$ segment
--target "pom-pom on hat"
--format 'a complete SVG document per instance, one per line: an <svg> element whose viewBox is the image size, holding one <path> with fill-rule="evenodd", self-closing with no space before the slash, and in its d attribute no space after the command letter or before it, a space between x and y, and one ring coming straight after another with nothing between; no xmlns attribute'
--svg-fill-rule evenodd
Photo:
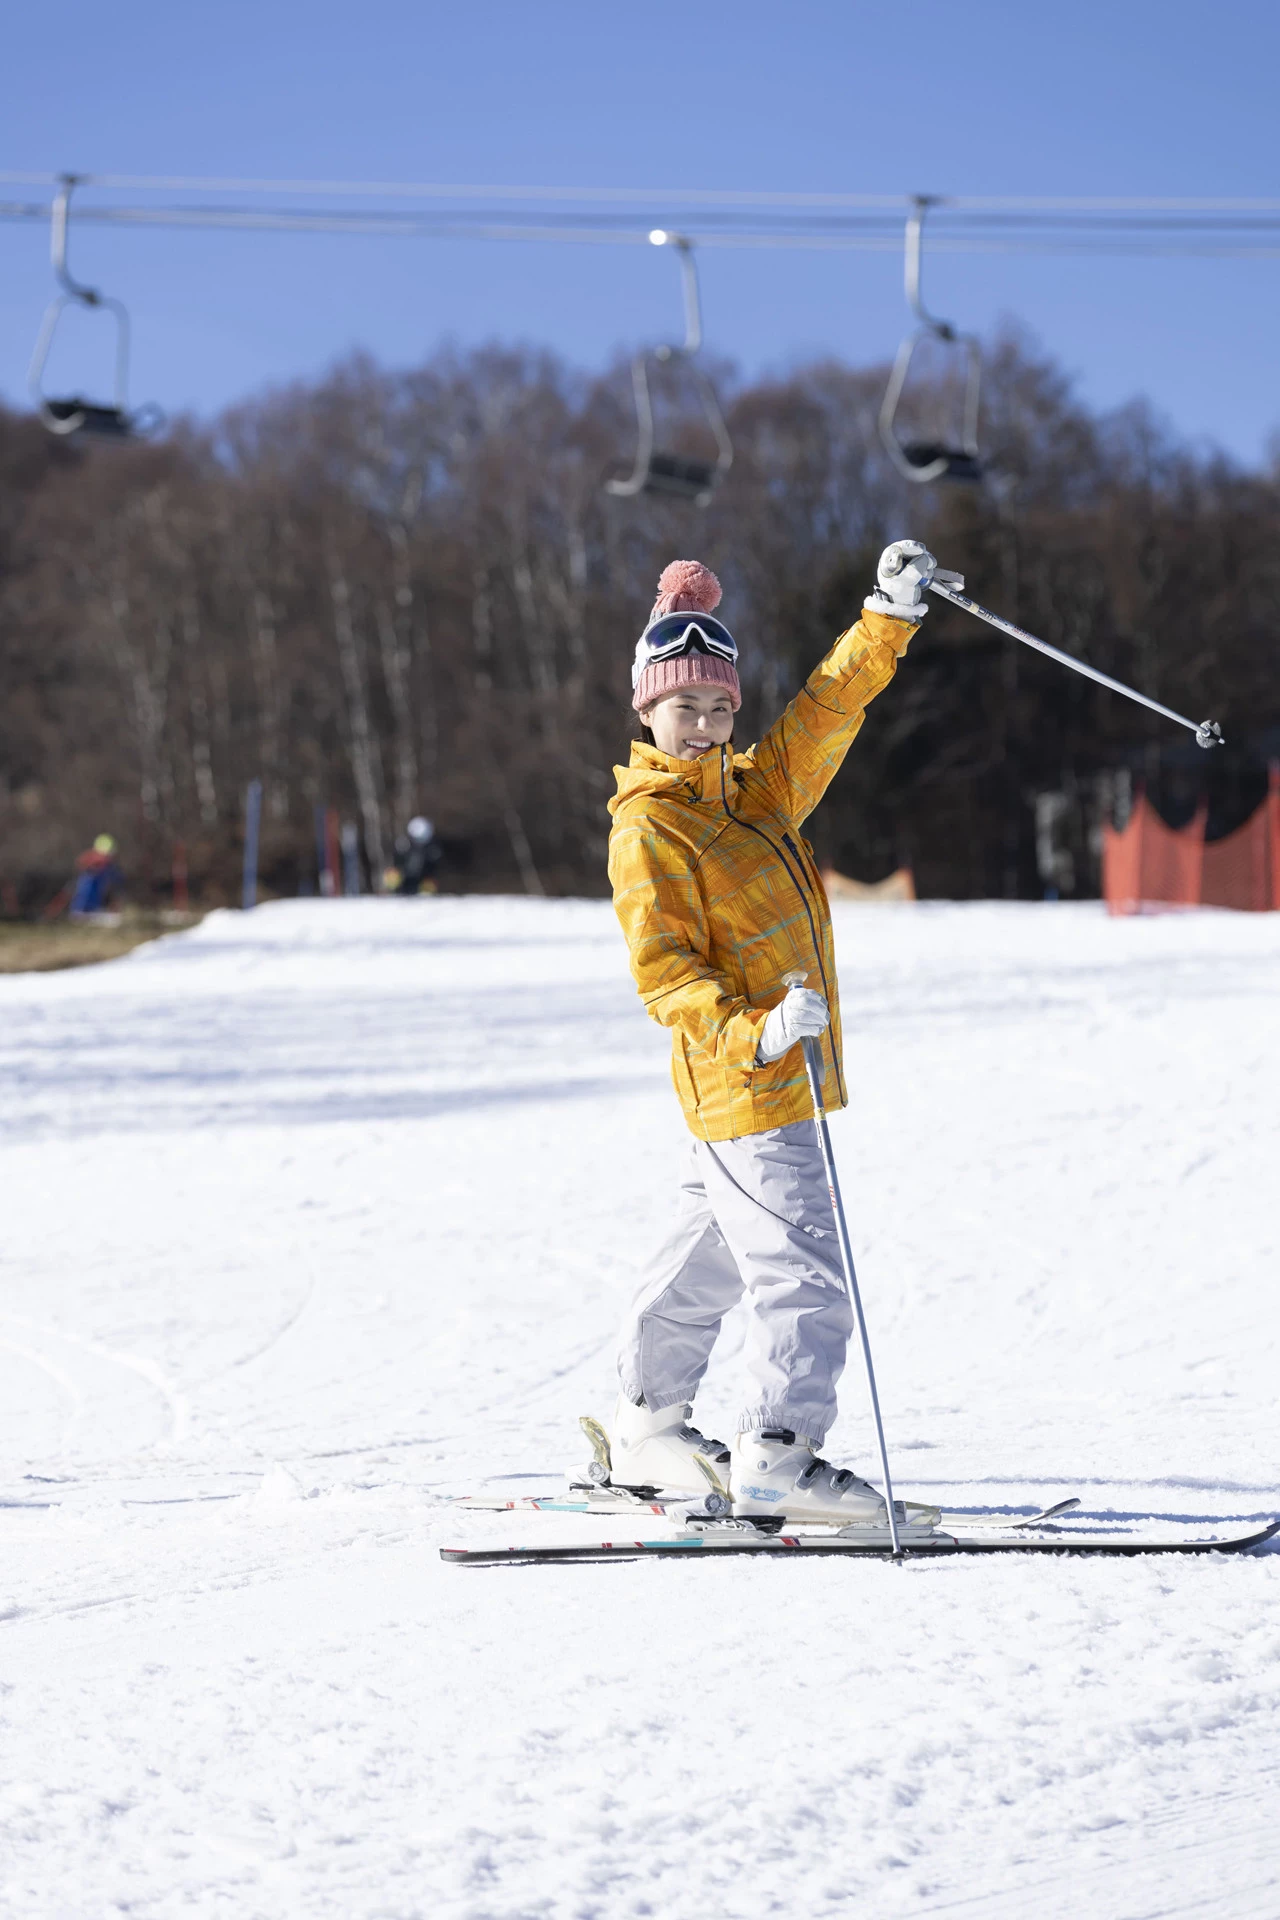
<svg viewBox="0 0 1280 1920"><path fill-rule="evenodd" d="M721 584L714 573L701 562L687 560L674 560L665 567L658 581L658 595L650 615L650 622L670 612L713 612L722 598Z"/></svg>
<svg viewBox="0 0 1280 1920"><path fill-rule="evenodd" d="M730 694L735 713L743 701L737 671L731 660L710 652L692 651L657 660L647 659L645 635L637 645L633 707L638 713L681 687L696 685L722 685ZM721 600L721 586L715 574L699 561L675 560L665 567L658 581L658 594L648 624L673 613L711 614Z"/></svg>

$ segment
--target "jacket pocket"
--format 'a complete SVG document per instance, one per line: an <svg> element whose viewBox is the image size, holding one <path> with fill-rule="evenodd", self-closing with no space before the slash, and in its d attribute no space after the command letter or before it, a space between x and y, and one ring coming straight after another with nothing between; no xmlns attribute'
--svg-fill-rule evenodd
<svg viewBox="0 0 1280 1920"><path fill-rule="evenodd" d="M685 1037L679 1028L673 1028L672 1073L674 1085L683 1110L688 1114L696 1114L701 1109L697 1084L690 1068L687 1056Z"/></svg>

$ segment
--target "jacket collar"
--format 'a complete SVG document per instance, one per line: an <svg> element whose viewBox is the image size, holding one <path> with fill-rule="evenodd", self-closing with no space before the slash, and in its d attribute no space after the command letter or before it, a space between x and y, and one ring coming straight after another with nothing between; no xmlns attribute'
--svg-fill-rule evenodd
<svg viewBox="0 0 1280 1920"><path fill-rule="evenodd" d="M619 788L608 804L612 814L623 801L645 794L690 803L722 806L726 790L731 804L736 791L737 775L732 748L727 744L692 761L675 758L644 742L632 742L629 766L613 768Z"/></svg>

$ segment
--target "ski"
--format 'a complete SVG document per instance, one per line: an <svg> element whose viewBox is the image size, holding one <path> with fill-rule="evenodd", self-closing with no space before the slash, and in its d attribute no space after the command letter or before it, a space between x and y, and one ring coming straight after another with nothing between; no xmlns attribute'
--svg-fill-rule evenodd
<svg viewBox="0 0 1280 1920"><path fill-rule="evenodd" d="M972 1513L943 1511L940 1523L942 1531L950 1533L977 1530L990 1531L996 1529L1007 1531L1028 1529L1052 1521L1082 1505L1079 1496L1071 1496L1026 1515L1010 1514L997 1517Z"/></svg>
<svg viewBox="0 0 1280 1920"><path fill-rule="evenodd" d="M732 1516L732 1498L728 1486L711 1460L696 1454L695 1460L707 1484L702 1507L688 1491L664 1494L657 1486L628 1487L614 1484L611 1441L607 1430L592 1415L580 1416L579 1425L591 1448L592 1459L570 1483L567 1492L506 1500L477 1495L462 1496L453 1503L477 1510L576 1513L647 1512L664 1517L691 1520L729 1520ZM898 1501L899 1518L907 1521L912 1513L947 1532L966 1532L998 1525L1005 1530L1029 1528L1053 1519L1081 1505L1078 1497L1069 1497L1025 1515L1001 1516L998 1522L990 1516L959 1512L941 1512L936 1507Z"/></svg>
<svg viewBox="0 0 1280 1920"><path fill-rule="evenodd" d="M450 1504L457 1507L486 1512L508 1511L565 1513L646 1512L662 1517L677 1503L696 1504L696 1497L688 1494L663 1496L655 1492L651 1495L641 1495L623 1488L593 1487L544 1496L524 1496L513 1499L490 1498L484 1495L470 1495L457 1497Z"/></svg>
<svg viewBox="0 0 1280 1920"><path fill-rule="evenodd" d="M764 1532L747 1523L728 1521L656 1539L564 1544L534 1544L497 1548L440 1548L440 1558L448 1564L479 1566L632 1561L649 1558L706 1559L737 1555L848 1556L881 1559L893 1558L887 1532L860 1539L838 1534ZM1138 1534L1120 1529L1072 1532L1062 1530L1035 1536L1024 1531L992 1532L984 1536L937 1533L902 1544L904 1560L1015 1552L1054 1555L1126 1556L1182 1554L1237 1553L1256 1547L1280 1533L1280 1519L1259 1527L1207 1537Z"/></svg>
<svg viewBox="0 0 1280 1920"><path fill-rule="evenodd" d="M478 1513L655 1513L669 1520L679 1516L673 1510L698 1504L694 1494L636 1494L624 1486L584 1486L563 1494L522 1494L518 1500L493 1500L484 1494L464 1494L450 1504ZM1079 1495L1067 1500L1056 1501L1052 1507L1038 1507L1034 1513L1002 1513L999 1519L980 1513L944 1513L938 1524L947 1535L977 1529L989 1532L996 1526L1009 1532L1031 1526L1040 1526L1080 1506Z"/></svg>
<svg viewBox="0 0 1280 1920"><path fill-rule="evenodd" d="M476 1495L460 1496L450 1504L471 1510L491 1512L592 1513L634 1512L674 1518L672 1509L696 1505L696 1498L686 1493L665 1495L656 1491L636 1492L622 1487L575 1488L566 1493L505 1499ZM943 1532L968 1532L974 1530L1021 1530L1043 1524L1080 1506L1080 1497L1070 1497L1025 1515L1011 1514L995 1518L972 1513L943 1512L939 1523Z"/></svg>

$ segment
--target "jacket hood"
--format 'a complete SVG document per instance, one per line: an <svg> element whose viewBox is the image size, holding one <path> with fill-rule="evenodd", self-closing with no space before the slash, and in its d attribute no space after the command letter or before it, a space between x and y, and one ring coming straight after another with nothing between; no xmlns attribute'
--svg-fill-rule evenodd
<svg viewBox="0 0 1280 1920"><path fill-rule="evenodd" d="M695 802L722 799L722 767L731 798L736 784L732 750L727 744L692 761L677 759L644 742L632 742L630 761L628 767L614 766L618 792L607 802L609 812L614 815L622 804L635 798L654 797Z"/></svg>

